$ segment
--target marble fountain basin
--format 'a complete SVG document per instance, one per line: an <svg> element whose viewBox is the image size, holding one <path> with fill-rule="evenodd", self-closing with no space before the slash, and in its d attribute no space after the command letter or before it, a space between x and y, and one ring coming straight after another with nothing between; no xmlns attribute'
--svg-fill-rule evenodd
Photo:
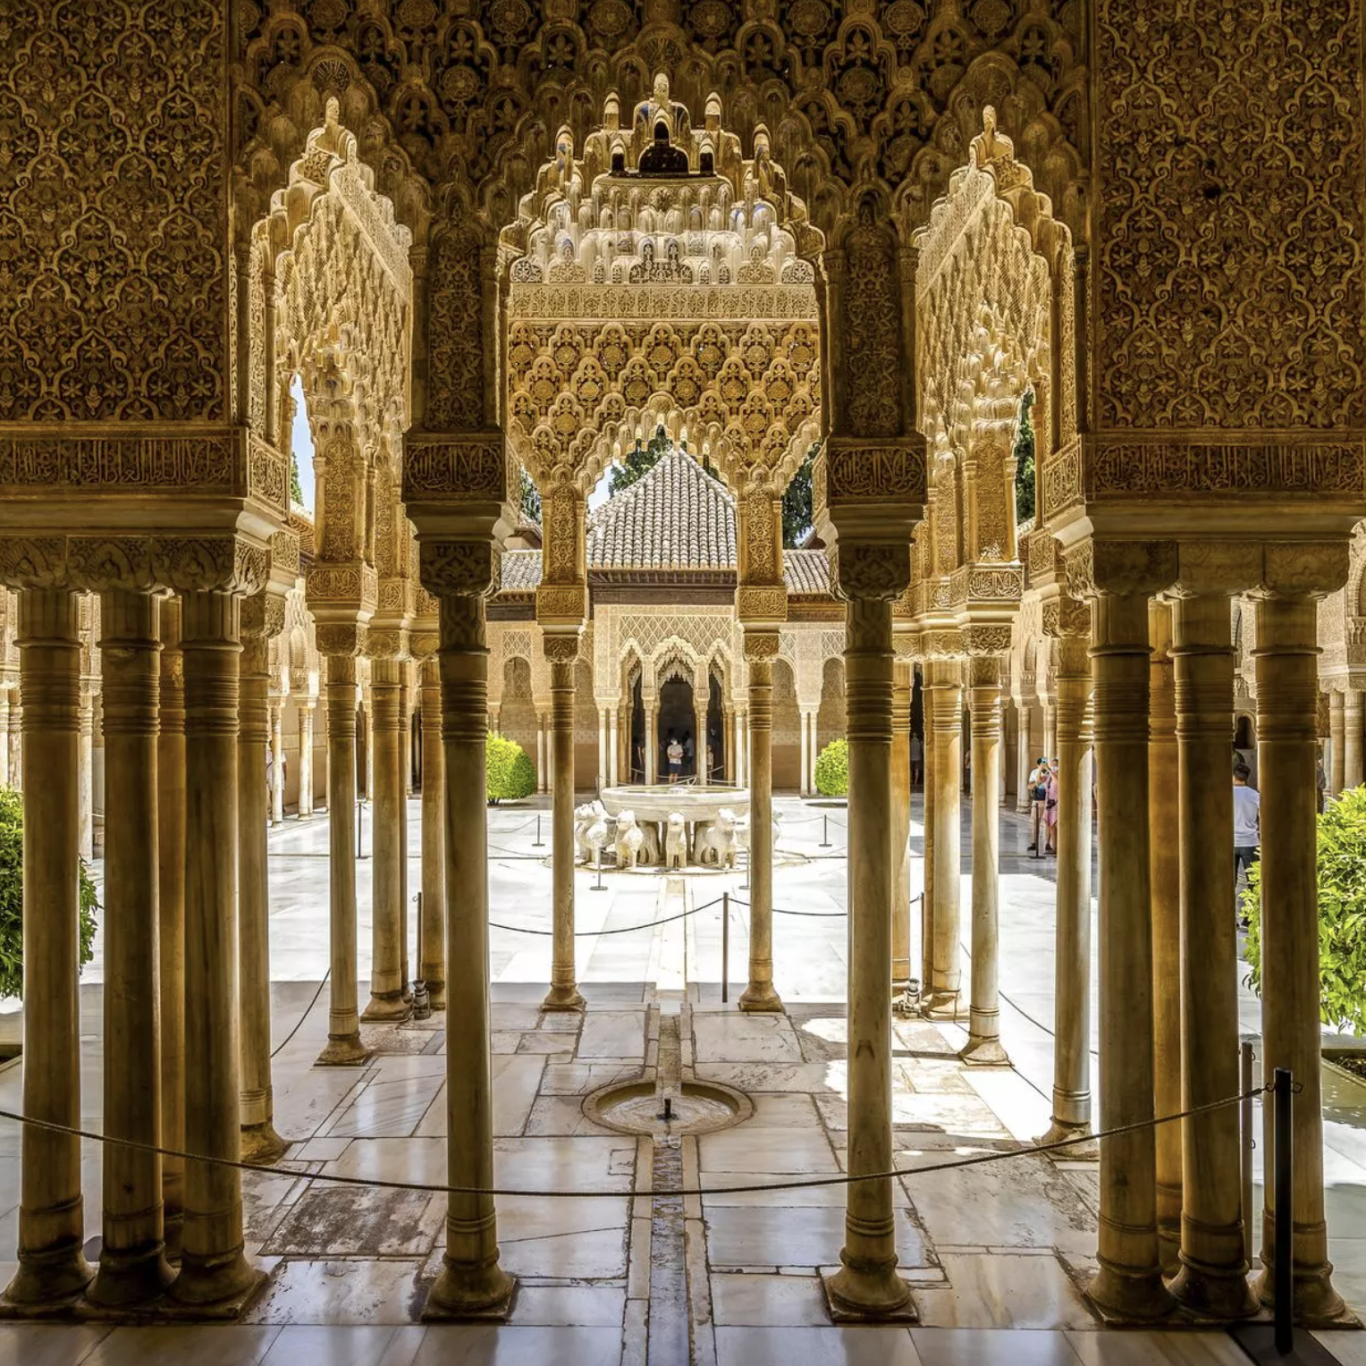
<svg viewBox="0 0 1366 1366"><path fill-rule="evenodd" d="M690 824L714 822L722 809L730 809L738 818L747 815L750 807L750 794L747 788L714 784L705 787L680 783L653 785L628 785L605 788L600 795L600 800L610 815L615 817L623 811L632 811L637 822L666 822L672 813L677 812Z"/></svg>

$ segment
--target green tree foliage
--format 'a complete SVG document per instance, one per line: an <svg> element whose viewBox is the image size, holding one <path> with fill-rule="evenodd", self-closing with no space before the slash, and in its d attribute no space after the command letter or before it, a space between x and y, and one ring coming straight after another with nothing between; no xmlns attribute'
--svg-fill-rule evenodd
<svg viewBox="0 0 1366 1366"><path fill-rule="evenodd" d="M530 758L514 740L491 732L486 739L486 791L489 804L495 804L502 800L516 800L531 795L536 789L536 774Z"/></svg>
<svg viewBox="0 0 1366 1366"><path fill-rule="evenodd" d="M524 516L530 521L539 525L542 511L542 501L538 489L524 467L520 470L521 509Z"/></svg>
<svg viewBox="0 0 1366 1366"><path fill-rule="evenodd" d="M13 789L0 787L0 996L21 997L23 992L23 802L21 794ZM79 961L82 966L92 959L98 904L96 889L85 864L81 860L79 883Z"/></svg>
<svg viewBox="0 0 1366 1366"><path fill-rule="evenodd" d="M1366 786L1345 791L1317 820L1317 890L1320 967L1320 1013L1322 1022L1366 1036ZM1262 954L1261 931L1261 862L1251 867L1242 907L1248 919L1247 956L1250 984L1260 995Z"/></svg>
<svg viewBox="0 0 1366 1366"><path fill-rule="evenodd" d="M1020 424L1014 450L1016 461L1016 497L1017 525L1035 516L1036 506L1035 479L1035 435L1031 414L1036 397L1031 389L1024 396L1021 402Z"/></svg>
<svg viewBox="0 0 1366 1366"><path fill-rule="evenodd" d="M830 742L821 752L817 759L815 773L817 791L824 796L847 796L849 773L847 740L840 738Z"/></svg>
<svg viewBox="0 0 1366 1366"><path fill-rule="evenodd" d="M622 463L613 466L610 473L609 493L613 495L637 482L657 464L670 449L671 441L664 428L660 426L647 444L643 445L638 441Z"/></svg>
<svg viewBox="0 0 1366 1366"><path fill-rule="evenodd" d="M783 495L782 510L783 545L789 549L796 548L813 524L813 499L812 466L819 449L819 443L813 443L802 464L794 474Z"/></svg>
<svg viewBox="0 0 1366 1366"><path fill-rule="evenodd" d="M291 453L290 474L290 494L292 504L303 506L304 500L300 479L297 455Z"/></svg>

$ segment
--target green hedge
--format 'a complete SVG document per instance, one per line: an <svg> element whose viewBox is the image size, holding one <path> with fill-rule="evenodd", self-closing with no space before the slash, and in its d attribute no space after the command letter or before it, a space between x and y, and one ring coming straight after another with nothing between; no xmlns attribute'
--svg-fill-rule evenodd
<svg viewBox="0 0 1366 1366"><path fill-rule="evenodd" d="M1317 891L1320 959L1320 1011L1322 1022L1366 1036L1366 786L1344 792L1317 820ZM1247 956L1252 987L1260 994L1262 953L1261 934L1261 861L1251 867L1242 907L1248 919Z"/></svg>
<svg viewBox="0 0 1366 1366"><path fill-rule="evenodd" d="M0 787L0 996L21 997L23 993L23 828L24 812L22 795L14 789ZM83 966L92 959L98 902L96 889L85 864L81 860L79 878L79 962Z"/></svg>
<svg viewBox="0 0 1366 1366"><path fill-rule="evenodd" d="M486 788L488 801L492 804L502 800L515 800L534 794L537 785L535 770L529 757L516 742L496 733L489 733L486 743Z"/></svg>
<svg viewBox="0 0 1366 1366"><path fill-rule="evenodd" d="M822 795L835 797L847 796L849 775L847 740L841 738L832 741L822 750L817 759L815 773L817 791Z"/></svg>

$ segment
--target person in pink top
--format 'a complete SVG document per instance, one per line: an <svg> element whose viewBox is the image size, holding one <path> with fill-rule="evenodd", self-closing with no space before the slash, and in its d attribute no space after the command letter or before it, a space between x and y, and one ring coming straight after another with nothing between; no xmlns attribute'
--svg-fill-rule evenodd
<svg viewBox="0 0 1366 1366"><path fill-rule="evenodd" d="M1058 785L1056 761L1049 761L1044 808L1044 818L1046 837L1045 854L1056 855L1056 831L1058 816Z"/></svg>

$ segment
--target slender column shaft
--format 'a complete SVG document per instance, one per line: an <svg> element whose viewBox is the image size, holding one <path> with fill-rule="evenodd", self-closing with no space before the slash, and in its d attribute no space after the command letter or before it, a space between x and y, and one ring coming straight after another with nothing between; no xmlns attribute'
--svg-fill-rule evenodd
<svg viewBox="0 0 1366 1366"><path fill-rule="evenodd" d="M1148 630L1146 593L1102 595L1093 601L1093 679L1099 825L1104 853L1100 866L1100 1095L1102 1128L1150 1124L1154 1114L1148 828L1140 816L1148 807ZM1157 1250L1154 1131L1148 1126L1101 1142L1098 1270L1090 1295L1108 1314L1148 1320L1169 1312L1172 1303L1162 1281Z"/></svg>
<svg viewBox="0 0 1366 1366"><path fill-rule="evenodd" d="M358 1014L355 810L356 806L356 661L352 656L326 657L329 847L330 974L329 1040L317 1062L326 1065L361 1064L370 1054L360 1040Z"/></svg>
<svg viewBox="0 0 1366 1366"><path fill-rule="evenodd" d="M94 858L93 825L93 747L94 701L88 687L83 687L80 709L79 778L80 823L80 857L88 862Z"/></svg>
<svg viewBox="0 0 1366 1366"><path fill-rule="evenodd" d="M444 809L445 803L445 755L442 735L440 675L437 660L433 658L422 661L421 672L422 741L422 917L420 959L420 973L426 984L433 1010L446 1006Z"/></svg>
<svg viewBox="0 0 1366 1366"><path fill-rule="evenodd" d="M1154 599L1148 611L1152 658L1150 666L1150 714L1148 754L1151 904L1152 908L1155 1109L1158 1116L1177 1113L1182 1109L1180 875L1178 804L1171 797L1178 789L1174 668L1171 656L1172 634L1171 607ZM1178 1270L1182 1197L1182 1125L1171 1122L1156 1130L1156 1180L1159 1251L1164 1274L1174 1276Z"/></svg>
<svg viewBox="0 0 1366 1366"><path fill-rule="evenodd" d="M546 739L546 724L544 714L537 712L537 754L536 759L538 786L538 791L545 794L549 789L549 782Z"/></svg>
<svg viewBox="0 0 1366 1366"><path fill-rule="evenodd" d="M283 822L285 779L285 769L283 727L283 703L277 700L271 703L269 707L270 741L272 757L270 803L270 824L277 825Z"/></svg>
<svg viewBox="0 0 1366 1366"><path fill-rule="evenodd" d="M237 775L240 600L228 593L188 592L182 598L186 725L186 906L185 910L186 1000L194 1004L186 1013L186 1148L193 1153L236 1160L239 1156L239 1044L237 1018ZM232 1168L191 1161L187 1166L181 1271L172 1293L185 1303L202 1304L238 1297L249 1289L258 1276L245 1257L240 1173Z"/></svg>
<svg viewBox="0 0 1366 1366"><path fill-rule="evenodd" d="M24 740L23 708L22 704L23 694L22 685L11 705L11 726L9 738L9 781L11 786L22 791L24 786L23 772Z"/></svg>
<svg viewBox="0 0 1366 1366"><path fill-rule="evenodd" d="M781 1011L782 1004L773 981L772 891L773 849L772 805L772 655L756 653L753 641L745 641L749 662L750 844L749 855L750 909L749 983L739 999L739 1008L744 1011ZM759 637L765 650L770 639L776 656L776 635Z"/></svg>
<svg viewBox="0 0 1366 1366"><path fill-rule="evenodd" d="M551 658L554 781L552 855L553 895L553 957L550 989L542 1005L546 1010L582 1010L585 1002L576 985L574 882L575 870L574 821L574 737L576 640L555 640L553 647L549 638L546 645L557 650L573 647L575 655L568 658Z"/></svg>
<svg viewBox="0 0 1366 1366"><path fill-rule="evenodd" d="M447 1011L447 1173L451 1185L488 1188L494 1184L488 954L487 814L485 760L488 655L484 637L484 607L481 599L448 597L440 601L442 726L445 760L446 931L450 997L460 1008ZM427 1301L426 1315L436 1317L505 1310L515 1286L499 1265L495 1205L492 1196L452 1194L448 1199L444 1264Z"/></svg>
<svg viewBox="0 0 1366 1366"><path fill-rule="evenodd" d="M1363 694L1354 688L1346 693L1344 699L1344 743L1343 747L1344 787L1349 789L1361 786L1366 775L1363 771Z"/></svg>
<svg viewBox="0 0 1366 1366"><path fill-rule="evenodd" d="M0 687L0 786L8 786L10 782L9 755L9 739L11 720L10 693L8 688Z"/></svg>
<svg viewBox="0 0 1366 1366"><path fill-rule="evenodd" d="M401 949L400 970L401 993L410 1010L412 1002L409 913L408 848L408 796L412 788L411 719L409 703L408 663L399 664L398 709L398 731L397 740L400 774L397 805L398 817L397 846L399 925L399 941Z"/></svg>
<svg viewBox="0 0 1366 1366"><path fill-rule="evenodd" d="M44 776L26 793L23 832L24 1055L23 1108L26 1115L76 1128L80 1125L78 953L79 763L79 669L77 595L62 589L28 589L20 592L18 637L26 756ZM18 1269L5 1294L18 1304L42 1305L77 1293L93 1275L83 1255L84 1232L80 1140L27 1126L22 1130Z"/></svg>
<svg viewBox="0 0 1366 1366"><path fill-rule="evenodd" d="M658 780L657 766L658 754L658 742L656 726L656 712L654 706L647 704L644 709L644 768L646 785L654 785Z"/></svg>
<svg viewBox="0 0 1366 1366"><path fill-rule="evenodd" d="M248 1161L270 1161L282 1154L286 1147L274 1129L271 1052L271 987L269 953L269 898L267 852L267 801L265 756L269 730L268 673L268 640L262 634L246 634L240 664L237 782L238 818L238 908L239 1004L241 1027L241 1147ZM248 602L246 611L250 614L257 604Z"/></svg>
<svg viewBox="0 0 1366 1366"><path fill-rule="evenodd" d="M891 773L892 793L893 922L892 977L894 986L901 987L912 977L911 954L909 833L911 790L910 735L911 725L912 677L910 661L895 661L893 672Z"/></svg>
<svg viewBox="0 0 1366 1366"><path fill-rule="evenodd" d="M695 709L694 745L696 778L698 786L706 786L708 782L707 747L707 708L704 703Z"/></svg>
<svg viewBox="0 0 1366 1366"><path fill-rule="evenodd" d="M848 1171L854 1175L888 1170L892 1163L891 1082L892 891L894 871L892 829L892 755L893 672L891 603L878 600L855 600L848 603L845 659L848 708L850 856L848 862L849 946L848 1019L849 1054ZM867 1313L894 1313L908 1304L911 1292L896 1271L895 1214L891 1179L863 1181L848 1187L842 1267L827 1283L834 1308Z"/></svg>
<svg viewBox="0 0 1366 1366"><path fill-rule="evenodd" d="M1049 1142L1091 1133L1090 1002L1091 952L1091 756L1086 714L1091 679L1087 640L1066 637L1058 642L1059 660L1056 709L1059 807L1058 815L1055 968L1055 1069Z"/></svg>
<svg viewBox="0 0 1366 1366"><path fill-rule="evenodd" d="M969 1038L961 1053L964 1061L977 1064L1003 1064L1009 1061L1000 1040L999 979L999 805L1001 730L1000 699L1000 662L992 655L968 660L972 723L972 958Z"/></svg>
<svg viewBox="0 0 1366 1366"><path fill-rule="evenodd" d="M1302 1089L1295 1099L1293 1139L1294 1183L1294 1306L1298 1320L1321 1325L1343 1314L1343 1301L1331 1282L1324 1203L1319 950L1316 869L1316 607L1312 598L1263 599L1257 603L1257 688L1259 763L1263 839L1261 847L1264 1076L1279 1068L1289 1068ZM1259 1297L1267 1306L1274 1302L1276 1214L1273 1182L1267 1181L1261 1254L1264 1270L1258 1282ZM1271 1105L1263 1105L1266 1168L1274 1166Z"/></svg>
<svg viewBox="0 0 1366 1366"><path fill-rule="evenodd" d="M1186 1109L1235 1096L1239 1090L1236 931L1234 909L1231 753L1234 665L1228 597L1220 593L1176 599L1173 610L1181 871L1183 1098ZM1217 1318L1245 1316L1256 1309L1248 1283L1242 1222L1238 1107L1230 1105L1183 1121L1183 1197L1181 1266L1171 1291L1188 1308Z"/></svg>
<svg viewBox="0 0 1366 1366"><path fill-rule="evenodd" d="M1331 748L1329 793L1334 796L1345 788L1345 707L1344 694L1338 690L1329 694L1330 706L1330 742Z"/></svg>
<svg viewBox="0 0 1366 1366"><path fill-rule="evenodd" d="M100 619L107 793L106 826L104 944L106 979L104 990L104 1131L112 1138L156 1145L161 1139L158 952L157 743L159 663L157 603L150 593L113 589L102 594ZM174 1275L165 1259L160 1159L157 1155L109 1143L103 1149L103 1213L100 1264L89 1298L107 1305L133 1305L154 1299L164 1291Z"/></svg>
<svg viewBox="0 0 1366 1366"><path fill-rule="evenodd" d="M403 999L402 878L402 807L404 802L399 689L400 664L394 659L376 658L371 660L371 792L373 804L372 933L371 997L362 1018L367 1021L386 1021L408 1019L412 1007Z"/></svg>
<svg viewBox="0 0 1366 1366"><path fill-rule="evenodd" d="M739 785L746 786L750 780L748 756L748 721L746 712L742 708L737 710L734 723L734 739L736 758L736 780Z"/></svg>
<svg viewBox="0 0 1366 1366"><path fill-rule="evenodd" d="M158 832L158 937L161 1033L161 1146L183 1150L185 1131L184 983L185 839L185 712L180 600L172 595L160 601L160 639L159 733L157 743ZM163 1234L168 1256L179 1259L183 1218L184 1160L167 1157L162 1159Z"/></svg>
<svg viewBox="0 0 1366 1366"><path fill-rule="evenodd" d="M1057 738L1056 703L1052 698L1044 703L1043 716L1043 741L1044 751L1047 757L1052 760L1057 758Z"/></svg>
<svg viewBox="0 0 1366 1366"><path fill-rule="evenodd" d="M935 660L929 665L934 744L933 861L933 955L929 1007L932 1013L952 1017L959 1011L961 988L960 913L962 733L962 692L960 664L956 661Z"/></svg>
<svg viewBox="0 0 1366 1366"><path fill-rule="evenodd" d="M313 782L314 709L311 703L300 703L298 711L298 731L299 741L297 818L301 820L311 817L313 813Z"/></svg>
<svg viewBox="0 0 1366 1366"><path fill-rule="evenodd" d="M1028 777L1038 756L1037 752L1031 750L1031 725L1034 708L1028 701L1017 704L1017 726L1016 749L1017 773L1015 810L1020 814L1029 815L1031 808L1031 798Z"/></svg>
<svg viewBox="0 0 1366 1366"><path fill-rule="evenodd" d="M618 709L612 708L609 713L610 740L609 747L609 774L608 781L613 787L619 783L619 765L620 743Z"/></svg>
<svg viewBox="0 0 1366 1366"><path fill-rule="evenodd" d="M935 847L934 843L936 774L934 716L929 687L929 670L926 666L922 671L922 750L923 754L922 791L923 809L922 813L923 835L922 866L923 898L921 905L921 993L928 999L933 983L935 897L934 880Z"/></svg>
<svg viewBox="0 0 1366 1366"><path fill-rule="evenodd" d="M803 711L799 714L800 750L799 794L803 797L811 795L812 790L808 776L811 769L810 747L811 739L807 713Z"/></svg>
<svg viewBox="0 0 1366 1366"><path fill-rule="evenodd" d="M610 733L608 709L599 707L599 718L598 760L596 786L599 791L609 783L609 756Z"/></svg>

